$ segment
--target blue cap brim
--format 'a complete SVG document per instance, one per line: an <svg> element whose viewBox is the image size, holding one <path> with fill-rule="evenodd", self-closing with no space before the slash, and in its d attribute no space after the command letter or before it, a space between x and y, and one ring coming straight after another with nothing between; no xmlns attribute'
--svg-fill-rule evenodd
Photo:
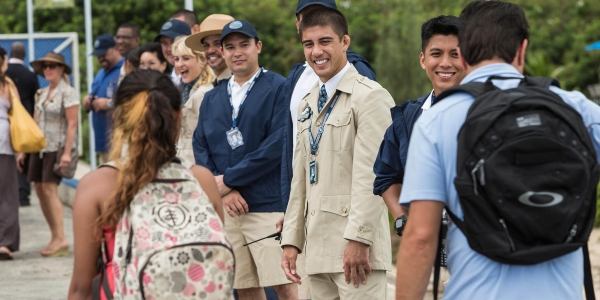
<svg viewBox="0 0 600 300"><path fill-rule="evenodd" d="M105 54L109 48L105 48L107 49L96 49L89 55L94 56L100 56Z"/></svg>

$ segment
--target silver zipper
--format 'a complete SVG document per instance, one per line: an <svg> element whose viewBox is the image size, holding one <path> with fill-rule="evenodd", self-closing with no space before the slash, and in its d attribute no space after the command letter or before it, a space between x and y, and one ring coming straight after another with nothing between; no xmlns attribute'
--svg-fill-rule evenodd
<svg viewBox="0 0 600 300"><path fill-rule="evenodd" d="M483 170L484 172L484 166L483 166L485 161L484 159L480 159L471 172L472 182L473 180L474 191L475 195L478 195L477 186L477 173L481 168L480 175L480 176L479 180L482 186L485 186L485 180Z"/></svg>
<svg viewBox="0 0 600 300"><path fill-rule="evenodd" d="M512 251L516 251L515 248L514 244L511 237L510 236L508 232L508 230L505 222L504 219L500 218L499 221L501 224L504 230L506 236L510 244Z"/></svg>
<svg viewBox="0 0 600 300"><path fill-rule="evenodd" d="M569 233L569 235L565 241L565 243L570 243L573 239L575 236L577 232L577 224L574 224L571 229Z"/></svg>

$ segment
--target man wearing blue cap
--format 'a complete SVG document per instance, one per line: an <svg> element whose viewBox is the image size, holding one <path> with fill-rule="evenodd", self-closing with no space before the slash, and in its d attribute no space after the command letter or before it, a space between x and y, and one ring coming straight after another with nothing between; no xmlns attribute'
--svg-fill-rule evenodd
<svg viewBox="0 0 600 300"><path fill-rule="evenodd" d="M91 93L85 96L83 100L83 104L87 111L93 110L92 115L92 125L94 130L95 146L95 150L100 156L100 163L108 162L108 153L109 147L108 142L110 125L108 120L106 103L113 97L117 89L120 70L122 66L123 62L121 55L115 47L116 45L114 37L109 34L102 34L95 39L94 46L94 50L90 55L95 55L102 68L96 75L92 84L92 88Z"/></svg>
<svg viewBox="0 0 600 300"><path fill-rule="evenodd" d="M293 155L296 142L297 128L296 118L298 109L298 105L303 96L309 93L314 84L318 81L318 77L307 61L294 65L281 91L289 104L290 113L290 117L286 119L284 135L284 141L282 161L282 195L284 203L288 202L292 177ZM315 8L326 7L333 9L338 9L335 0L299 0L297 4L296 13L296 26L298 30L302 17ZM358 73L372 80L376 80L373 69L367 60L357 53L347 49L346 55L349 62L357 69ZM299 299L310 299L310 289L308 284L304 284L299 287ZM299 255L299 264L303 266L304 260L304 255ZM282 227L283 218L276 226L279 232ZM303 267L299 272L303 275Z"/></svg>
<svg viewBox="0 0 600 300"><path fill-rule="evenodd" d="M193 139L194 152L196 164L205 166L213 172L222 197L225 210L225 229L236 255L236 270L234 285L241 299L265 299L263 287L272 286L280 299L297 299L297 288L287 280L276 258L281 258L282 250L277 240L269 239L243 246L247 243L272 234L274 223L283 216L285 208L280 196L280 168L283 127L288 107L283 97L277 97L277 92L286 79L280 75L259 67L258 56L262 49L262 44L254 27L247 21L235 20L226 24L221 33L222 56L233 75L229 80L223 80L212 90L206 93L200 109L200 115Z"/></svg>
<svg viewBox="0 0 600 300"><path fill-rule="evenodd" d="M164 56L170 65L174 67L175 59L172 53L172 45L175 39L180 36L187 36L191 34L191 30L189 25L185 22L175 19L173 19L166 22L162 25L160 33L155 37L154 41L160 43L162 50ZM176 87L182 87L180 74L177 74L176 68L173 68L171 75L171 79Z"/></svg>

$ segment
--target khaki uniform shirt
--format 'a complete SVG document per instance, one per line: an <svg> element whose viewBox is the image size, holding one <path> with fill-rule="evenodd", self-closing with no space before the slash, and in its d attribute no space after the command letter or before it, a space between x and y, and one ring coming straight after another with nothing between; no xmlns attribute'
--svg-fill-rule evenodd
<svg viewBox="0 0 600 300"><path fill-rule="evenodd" d="M318 179L317 185L310 185L309 164L312 159L308 134L309 118L303 122L298 121L298 130L290 198L286 212L281 245L292 245L306 252L306 274L311 274L343 272L343 256L349 239L370 245L369 260L373 270L391 270L391 247L387 208L383 200L372 193L374 178L373 165L386 129L392 122L389 110L395 104L390 94L376 82L359 74L352 65L343 76L336 89L342 92L326 123L316 156ZM319 89L318 84L301 100L298 111L299 116L308 105L313 112L312 132L315 137L333 96L328 101L321 113L317 112Z"/></svg>
<svg viewBox="0 0 600 300"><path fill-rule="evenodd" d="M206 92L210 91L213 87L212 83L209 83L190 89L190 95L188 100L182 108L183 115L181 121L181 128L179 140L177 144L178 150L176 155L190 162L195 162L194 154L192 144L193 135L198 123L200 107Z"/></svg>
<svg viewBox="0 0 600 300"><path fill-rule="evenodd" d="M224 79L229 79L232 75L232 73L230 69L226 68L222 73L218 75L215 81L216 82L218 82Z"/></svg>

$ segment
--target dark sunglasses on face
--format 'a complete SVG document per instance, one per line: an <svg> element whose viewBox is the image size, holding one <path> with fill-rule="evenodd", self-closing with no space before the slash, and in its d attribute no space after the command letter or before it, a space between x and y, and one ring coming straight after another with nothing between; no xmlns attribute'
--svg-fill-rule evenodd
<svg viewBox="0 0 600 300"><path fill-rule="evenodd" d="M49 68L52 69L54 69L59 65L55 63L48 63L46 64L41 65L43 66L43 69Z"/></svg>

